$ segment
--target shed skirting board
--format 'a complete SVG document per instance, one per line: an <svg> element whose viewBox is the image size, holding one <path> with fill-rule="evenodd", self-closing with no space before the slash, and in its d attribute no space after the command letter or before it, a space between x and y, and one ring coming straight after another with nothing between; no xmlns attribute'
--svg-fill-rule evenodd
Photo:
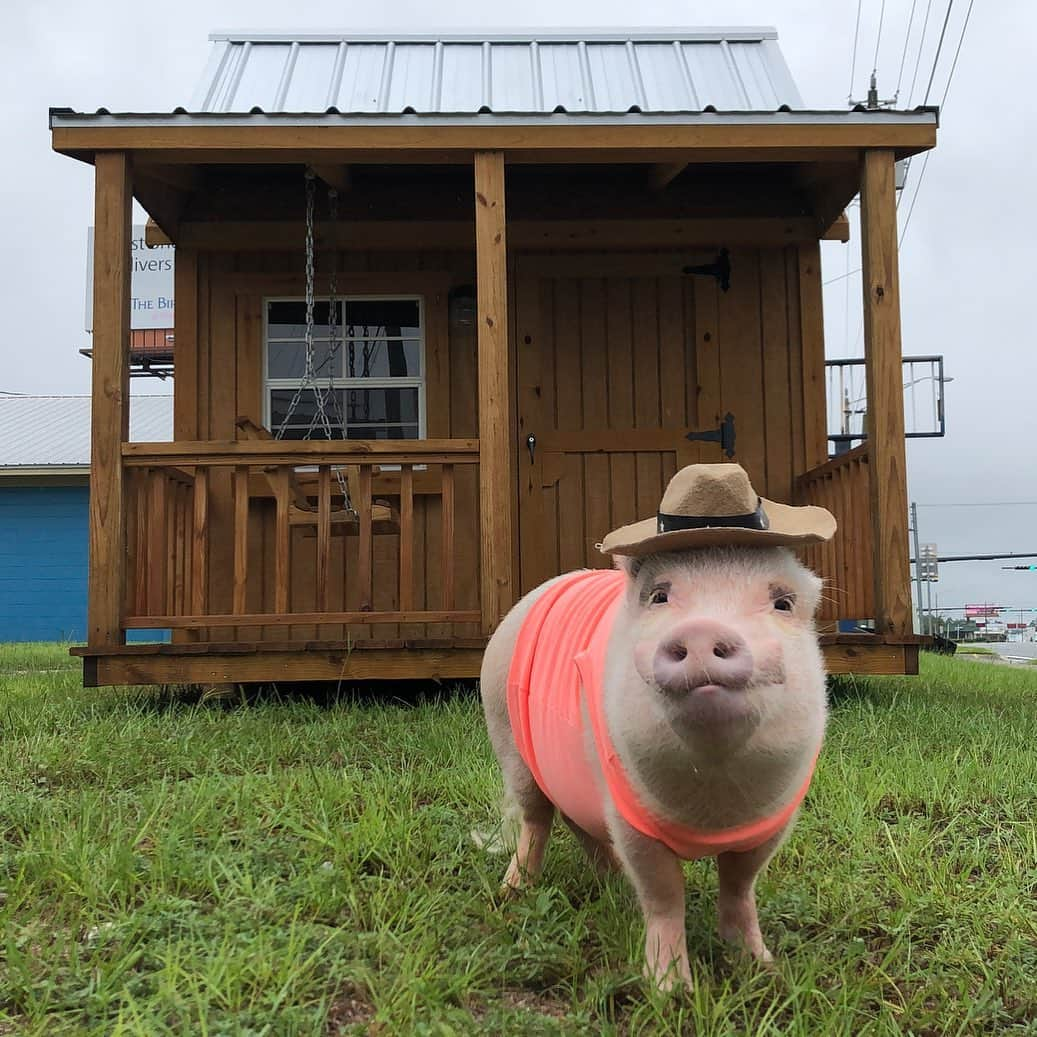
<svg viewBox="0 0 1037 1037"><path fill-rule="evenodd" d="M121 652L92 653L90 649L73 649L73 654L84 656L84 686L293 682L312 681L362 681L424 679L472 679L479 675L484 650L468 641L463 647L419 648L384 648L310 647L245 650L221 650L214 644L207 652L204 645L131 646ZM856 637L821 645L830 675L850 673L894 675L918 673L918 644L888 644Z"/></svg>

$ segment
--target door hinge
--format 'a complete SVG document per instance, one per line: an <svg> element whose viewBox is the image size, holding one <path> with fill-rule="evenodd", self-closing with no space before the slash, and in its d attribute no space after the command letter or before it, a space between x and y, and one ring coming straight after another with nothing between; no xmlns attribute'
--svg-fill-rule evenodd
<svg viewBox="0 0 1037 1037"><path fill-rule="evenodd" d="M735 443L736 439L734 414L728 412L724 417L718 427L711 430L687 433L685 438L692 441L715 442L719 444L728 458L732 458L735 453Z"/></svg>
<svg viewBox="0 0 1037 1037"><path fill-rule="evenodd" d="M694 275L711 276L716 278L722 291L727 292L730 286L731 265L728 248L722 248L713 263L707 264L685 266L682 272L686 275Z"/></svg>

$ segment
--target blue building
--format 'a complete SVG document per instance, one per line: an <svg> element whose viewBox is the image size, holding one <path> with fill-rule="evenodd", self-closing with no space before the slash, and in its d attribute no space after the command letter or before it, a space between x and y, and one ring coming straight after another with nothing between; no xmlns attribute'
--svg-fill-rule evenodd
<svg viewBox="0 0 1037 1037"><path fill-rule="evenodd" d="M86 633L90 427L90 396L0 396L0 642L25 641L83 641ZM130 407L130 439L160 441L172 439L172 396L133 396ZM146 632L148 640L155 640L155 632Z"/></svg>

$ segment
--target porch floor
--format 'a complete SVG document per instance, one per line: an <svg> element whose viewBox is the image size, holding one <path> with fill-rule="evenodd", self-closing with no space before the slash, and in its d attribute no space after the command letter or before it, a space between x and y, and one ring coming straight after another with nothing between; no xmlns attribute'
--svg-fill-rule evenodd
<svg viewBox="0 0 1037 1037"><path fill-rule="evenodd" d="M464 679L478 676L487 638L465 638L361 640L357 641L201 642L94 647L74 646L69 654L83 659L85 688L114 685L248 683L307 681L355 681L408 679ZM829 673L914 674L918 672L918 649L923 639L911 636L894 641L870 634L831 634L819 635Z"/></svg>

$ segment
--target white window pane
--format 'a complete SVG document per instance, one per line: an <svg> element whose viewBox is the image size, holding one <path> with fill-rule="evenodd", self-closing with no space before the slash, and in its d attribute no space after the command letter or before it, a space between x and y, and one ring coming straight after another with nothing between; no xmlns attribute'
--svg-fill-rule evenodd
<svg viewBox="0 0 1037 1037"><path fill-rule="evenodd" d="M420 377L420 340L389 341L375 338L348 343L345 377L366 378Z"/></svg>

